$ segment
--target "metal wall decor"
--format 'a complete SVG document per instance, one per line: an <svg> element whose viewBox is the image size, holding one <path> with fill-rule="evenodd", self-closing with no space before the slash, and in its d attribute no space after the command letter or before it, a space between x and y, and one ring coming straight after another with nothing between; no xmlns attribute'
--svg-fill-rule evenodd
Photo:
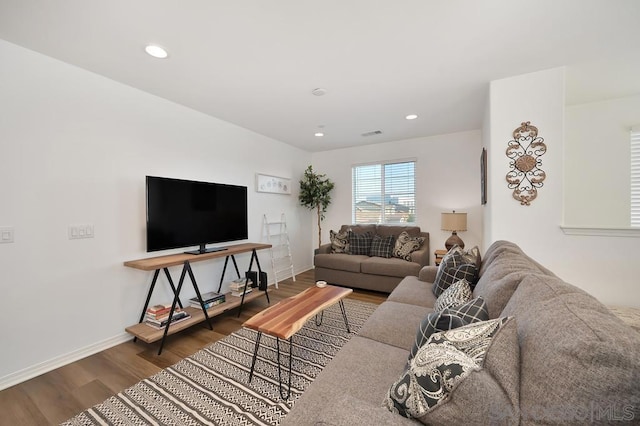
<svg viewBox="0 0 640 426"><path fill-rule="evenodd" d="M546 173L541 169L542 161L540 157L546 153L547 148L544 143L544 139L538 136L538 129L527 121L513 131L513 140L508 141L508 147L506 151L506 156L510 159L509 166L510 170L506 176L509 189L513 189L513 198L520 202L520 204L528 206L537 196L537 189L543 186L543 182L546 177Z"/></svg>

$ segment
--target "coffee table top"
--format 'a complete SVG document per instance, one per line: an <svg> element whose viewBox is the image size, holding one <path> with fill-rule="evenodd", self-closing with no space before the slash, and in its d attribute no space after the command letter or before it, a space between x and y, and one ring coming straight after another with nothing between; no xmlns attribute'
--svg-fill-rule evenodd
<svg viewBox="0 0 640 426"><path fill-rule="evenodd" d="M328 285L324 288L312 287L294 296L287 298L257 314L245 322L242 326L284 339L288 339L294 334L301 329L307 320L352 293L352 289Z"/></svg>

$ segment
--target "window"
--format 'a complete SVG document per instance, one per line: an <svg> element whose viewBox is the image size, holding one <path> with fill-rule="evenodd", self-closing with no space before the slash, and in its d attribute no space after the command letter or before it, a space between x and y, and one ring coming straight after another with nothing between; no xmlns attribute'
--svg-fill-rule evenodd
<svg viewBox="0 0 640 426"><path fill-rule="evenodd" d="M353 223L415 223L415 161L403 161L401 162L388 162L354 166L352 170L353 188Z"/></svg>
<svg viewBox="0 0 640 426"><path fill-rule="evenodd" d="M631 218L630 223L631 227L640 227L640 130L633 129L631 133L631 192L630 196L631 196L630 212Z"/></svg>

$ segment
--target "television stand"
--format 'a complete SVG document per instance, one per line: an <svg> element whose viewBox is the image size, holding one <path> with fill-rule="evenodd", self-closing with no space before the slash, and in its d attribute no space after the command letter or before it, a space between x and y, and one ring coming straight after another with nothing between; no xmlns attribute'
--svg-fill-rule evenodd
<svg viewBox="0 0 640 426"><path fill-rule="evenodd" d="M154 271L153 278L138 323L124 329L134 336L134 341L139 339L147 343L161 341L158 352L160 356L167 336L173 334L204 321L212 329L210 318L214 317L234 308L239 307L239 317L244 303L261 297L262 291L258 289L248 294L243 293L242 297L231 296L231 292L226 293L226 302L205 309L199 289L191 266L193 262L225 258L224 265L217 292L220 293L230 256L239 279L240 275L234 255L245 253L251 253L248 270L251 271L255 260L259 277L262 270L257 255L258 250L271 248L271 244L253 243L244 243L229 246L225 249L196 256L179 254L155 257L124 262L125 266L145 271ZM168 325L163 329L157 330L147 325L143 321L161 270L165 273L174 295L169 317L171 317L177 306L181 306L180 295L186 277L188 276L193 286L202 307L198 308L187 306L183 308L191 317L183 321ZM183 266L177 286L175 286L168 269L174 266ZM270 303L268 291L265 285L264 292L268 303Z"/></svg>
<svg viewBox="0 0 640 426"><path fill-rule="evenodd" d="M197 250L187 251L183 253L187 254L200 255L202 254L218 252L227 250L227 247L216 247L206 248L206 244L200 244L200 248Z"/></svg>

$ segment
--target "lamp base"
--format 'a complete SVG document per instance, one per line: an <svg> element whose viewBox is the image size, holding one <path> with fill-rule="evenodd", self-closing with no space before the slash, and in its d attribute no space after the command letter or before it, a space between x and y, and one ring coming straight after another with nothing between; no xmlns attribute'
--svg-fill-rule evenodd
<svg viewBox="0 0 640 426"><path fill-rule="evenodd" d="M460 248L464 249L464 243L462 239L458 236L456 231L453 231L451 236L446 240L445 245L447 251L449 250L457 244Z"/></svg>

